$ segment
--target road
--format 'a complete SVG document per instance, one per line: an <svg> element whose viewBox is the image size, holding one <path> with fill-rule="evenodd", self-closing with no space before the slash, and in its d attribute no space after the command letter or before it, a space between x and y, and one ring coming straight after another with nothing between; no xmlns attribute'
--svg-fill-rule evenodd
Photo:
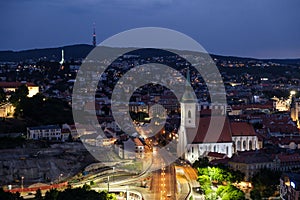
<svg viewBox="0 0 300 200"><path fill-rule="evenodd" d="M200 185L198 181L197 180L198 178L197 171L189 165L185 165L183 168L185 175L188 181L192 188L199 187L200 187Z"/></svg>
<svg viewBox="0 0 300 200"><path fill-rule="evenodd" d="M173 165L166 165L167 161L161 155L157 154L153 156L152 169L154 169L154 171L152 171L152 178L150 187L150 191L151 193L147 195L145 195L145 199L150 200L159 200L172 199L176 199L176 189L175 176L174 169Z"/></svg>

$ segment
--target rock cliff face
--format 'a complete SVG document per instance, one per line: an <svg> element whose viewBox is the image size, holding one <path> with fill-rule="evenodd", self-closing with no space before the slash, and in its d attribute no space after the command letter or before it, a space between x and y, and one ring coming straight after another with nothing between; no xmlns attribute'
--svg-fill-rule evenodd
<svg viewBox="0 0 300 200"><path fill-rule="evenodd" d="M55 144L48 148L37 149L27 148L18 149L0 150L0 185L14 184L19 185L21 184L21 177L24 176L24 185L28 185L32 183L39 182L55 182L61 179L65 179L81 171L85 167L95 161L93 157L88 153L82 144L78 143L65 143L63 144Z"/></svg>

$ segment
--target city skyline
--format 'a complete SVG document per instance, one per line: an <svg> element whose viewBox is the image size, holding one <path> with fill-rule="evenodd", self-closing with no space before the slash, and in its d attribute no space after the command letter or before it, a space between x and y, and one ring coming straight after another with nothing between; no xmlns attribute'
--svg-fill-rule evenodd
<svg viewBox="0 0 300 200"><path fill-rule="evenodd" d="M170 28L188 35L197 41L210 53L215 54L262 58L300 58L300 23L297 19L297 9L300 3L295 0L286 2L268 0L261 2L240 1L222 2L199 1L191 0L183 2L176 0L168 0L142 1L132 0L122 1L90 0L85 2L79 1L54 1L48 2L32 0L33 1L13 1L0 3L2 20L0 24L1 37L0 42L0 50L12 50L17 51L38 48L58 47L75 44L92 44L93 24L96 23L97 44L101 43L105 39L128 29L151 26Z"/></svg>

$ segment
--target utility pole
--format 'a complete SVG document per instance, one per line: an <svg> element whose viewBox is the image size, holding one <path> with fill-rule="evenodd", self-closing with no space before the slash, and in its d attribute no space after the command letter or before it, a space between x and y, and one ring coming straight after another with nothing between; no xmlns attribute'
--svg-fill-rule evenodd
<svg viewBox="0 0 300 200"><path fill-rule="evenodd" d="M107 181L108 185L108 194L110 189L109 186L109 175L108 178L108 183Z"/></svg>

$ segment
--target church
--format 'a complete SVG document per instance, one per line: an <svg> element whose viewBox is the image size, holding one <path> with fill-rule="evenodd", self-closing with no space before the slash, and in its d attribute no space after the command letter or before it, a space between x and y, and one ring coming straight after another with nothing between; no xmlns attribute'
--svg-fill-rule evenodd
<svg viewBox="0 0 300 200"><path fill-rule="evenodd" d="M254 150L259 148L257 136L251 123L245 122L240 122L230 121L226 113L226 105L203 106L199 106L197 100L194 96L193 92L186 87L186 89L180 101L181 115L181 123L178 131L177 156L189 161L190 163L194 163L200 157L204 157L210 152L214 152L226 155L230 157L238 151ZM189 74L188 76L188 83L189 81ZM212 113L213 108L214 112Z"/></svg>

